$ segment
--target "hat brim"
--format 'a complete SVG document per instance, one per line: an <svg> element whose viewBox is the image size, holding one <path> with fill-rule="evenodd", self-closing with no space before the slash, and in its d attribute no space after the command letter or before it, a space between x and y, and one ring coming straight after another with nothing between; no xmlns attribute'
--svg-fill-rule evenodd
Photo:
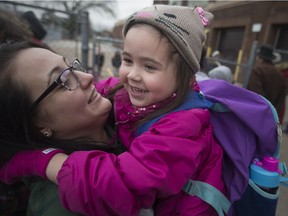
<svg viewBox="0 0 288 216"><path fill-rule="evenodd" d="M272 61L277 57L273 52L273 55L269 56L262 55L261 53L258 53L259 57L260 57L265 60L269 60Z"/></svg>

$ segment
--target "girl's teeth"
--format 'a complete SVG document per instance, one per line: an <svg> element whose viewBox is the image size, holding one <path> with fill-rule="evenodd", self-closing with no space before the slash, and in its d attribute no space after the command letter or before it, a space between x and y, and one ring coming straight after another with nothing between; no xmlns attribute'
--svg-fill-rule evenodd
<svg viewBox="0 0 288 216"><path fill-rule="evenodd" d="M138 88L133 87L133 89L134 91L139 93L143 93L144 91Z"/></svg>

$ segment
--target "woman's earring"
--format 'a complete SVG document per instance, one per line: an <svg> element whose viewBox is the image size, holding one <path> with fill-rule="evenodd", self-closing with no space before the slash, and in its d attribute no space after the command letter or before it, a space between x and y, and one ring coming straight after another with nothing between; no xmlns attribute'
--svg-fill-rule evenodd
<svg viewBox="0 0 288 216"><path fill-rule="evenodd" d="M50 137L51 136L49 132L47 131L46 130L43 134L45 135L43 136Z"/></svg>
<svg viewBox="0 0 288 216"><path fill-rule="evenodd" d="M40 131L43 135L47 137L51 137L52 136L52 132L50 128L42 128Z"/></svg>

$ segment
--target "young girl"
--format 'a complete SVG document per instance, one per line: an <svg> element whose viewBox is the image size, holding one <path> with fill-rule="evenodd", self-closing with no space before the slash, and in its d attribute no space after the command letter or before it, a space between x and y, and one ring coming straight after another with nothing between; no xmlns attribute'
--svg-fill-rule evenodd
<svg viewBox="0 0 288 216"><path fill-rule="evenodd" d="M199 69L199 62L203 43L205 38L204 27L211 18L210 14L197 7L193 8L174 6L155 5L135 13L126 21L123 31L125 39L122 57L123 61L119 73L122 83L114 89L114 107L118 129L118 137L129 150L117 156L101 151L85 151L72 153L69 157L63 154L56 154L52 157L39 151L36 158L44 163L50 160L44 175L42 168L33 170L33 174L47 177L58 184L60 196L63 205L69 210L87 215L138 215L141 208L149 208L154 207L155 215L217 215L216 211L208 204L197 197L186 194L182 189L190 178L208 183L225 193L224 185L221 177L223 151L213 136L213 131L208 110L200 109L188 109L168 114L152 125L146 132L135 138L136 128L148 120L173 110L186 100L189 94L198 96L197 87L195 91L190 90L195 85L195 74ZM19 165L17 154L1 172L1 179L7 182L17 176L26 174ZM109 79L98 84L97 88L103 94L111 95L110 87L115 85L115 80ZM16 174L8 170L15 167L19 168ZM31 153L27 152L27 159Z"/></svg>

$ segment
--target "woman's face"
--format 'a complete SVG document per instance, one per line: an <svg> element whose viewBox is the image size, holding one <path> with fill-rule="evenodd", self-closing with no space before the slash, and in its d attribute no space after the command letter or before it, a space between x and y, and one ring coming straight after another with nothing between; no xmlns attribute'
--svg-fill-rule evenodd
<svg viewBox="0 0 288 216"><path fill-rule="evenodd" d="M70 91L63 87L58 86L40 102L36 109L38 112L36 123L39 127L40 130L51 130L52 134L55 138L65 139L86 138L84 137L100 140L99 133L103 133L103 127L107 119L111 106L111 102L107 99L102 97L97 91L93 83L93 78L91 74L87 74L76 70L75 72L79 78L79 86L77 89ZM23 83L31 90L32 97L34 101L57 79L61 71L69 66L63 57L52 52L51 51L39 48L30 48L20 52L15 61L15 76L18 82Z"/></svg>

